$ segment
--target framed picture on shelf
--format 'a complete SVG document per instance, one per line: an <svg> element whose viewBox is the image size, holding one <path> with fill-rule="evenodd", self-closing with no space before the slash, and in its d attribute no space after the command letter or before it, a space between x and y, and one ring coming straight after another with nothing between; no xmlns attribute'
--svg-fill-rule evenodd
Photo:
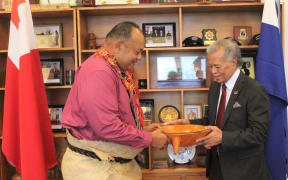
<svg viewBox="0 0 288 180"><path fill-rule="evenodd" d="M235 40L241 43L241 45L248 45L248 44L250 41L252 37L252 27L250 26L233 26L233 35Z"/></svg>
<svg viewBox="0 0 288 180"><path fill-rule="evenodd" d="M140 105L142 109L143 113L144 123L147 124L154 122L155 122L154 107L154 99L140 99Z"/></svg>
<svg viewBox="0 0 288 180"><path fill-rule="evenodd" d="M34 25L35 36L38 49L39 48L61 48L63 47L62 42L63 35L62 28L62 24L43 24L41 25Z"/></svg>
<svg viewBox="0 0 288 180"><path fill-rule="evenodd" d="M201 110L201 105L184 105L184 118L190 120L198 119L202 117Z"/></svg>
<svg viewBox="0 0 288 180"><path fill-rule="evenodd" d="M242 54L242 63L243 61L241 68L240 68L243 73L253 79L255 79L255 65L256 55L257 54L253 53L248 54L250 53L246 54Z"/></svg>
<svg viewBox="0 0 288 180"><path fill-rule="evenodd" d="M136 160L140 167L147 169L149 169L149 148L144 148L143 151L138 154L135 159L136 159Z"/></svg>
<svg viewBox="0 0 288 180"><path fill-rule="evenodd" d="M164 56L160 56L156 57L157 77L157 88L199 88L206 87L205 83L206 77L206 57L201 55L194 55L188 54L186 55Z"/></svg>
<svg viewBox="0 0 288 180"><path fill-rule="evenodd" d="M45 86L46 85L63 85L64 77L63 79L64 72L63 59L41 59L41 63L43 78Z"/></svg>
<svg viewBox="0 0 288 180"><path fill-rule="evenodd" d="M143 23L142 26L142 30L144 34L145 38L145 47L172 47L176 46L176 23Z"/></svg>
<svg viewBox="0 0 288 180"><path fill-rule="evenodd" d="M52 130L57 132L58 131L64 131L64 130L61 124L62 120L62 114L64 106L65 105L49 105L49 112L52 128Z"/></svg>

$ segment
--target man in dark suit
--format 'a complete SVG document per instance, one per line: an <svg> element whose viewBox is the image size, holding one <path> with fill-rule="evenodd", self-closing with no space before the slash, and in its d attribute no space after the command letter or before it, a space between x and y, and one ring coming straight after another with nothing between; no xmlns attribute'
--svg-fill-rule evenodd
<svg viewBox="0 0 288 180"><path fill-rule="evenodd" d="M204 137L197 140L197 145L202 145L208 150L206 162L207 162L207 175L210 180L269 180L269 173L264 154L264 143L268 135L269 121L269 100L264 86L255 80L246 76L240 71L241 63L241 54L238 45L231 41L223 39L217 41L207 49L208 56L209 68L213 77L214 81L211 85L208 97L208 107L206 113L207 116L202 119L196 120L191 120L190 123L197 124L207 125L207 128L211 129L211 133ZM189 120L179 120L174 123L189 123Z"/></svg>

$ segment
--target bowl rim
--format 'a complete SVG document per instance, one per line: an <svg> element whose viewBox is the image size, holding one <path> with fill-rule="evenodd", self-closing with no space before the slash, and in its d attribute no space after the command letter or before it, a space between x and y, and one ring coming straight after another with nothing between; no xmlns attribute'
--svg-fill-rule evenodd
<svg viewBox="0 0 288 180"><path fill-rule="evenodd" d="M163 130L165 134L172 135L183 135L194 134L198 134L206 131L210 132L212 130L210 129L205 129L193 132L189 132L175 133L171 133L167 132L163 129L161 130ZM201 125L200 125L198 126L203 126Z"/></svg>

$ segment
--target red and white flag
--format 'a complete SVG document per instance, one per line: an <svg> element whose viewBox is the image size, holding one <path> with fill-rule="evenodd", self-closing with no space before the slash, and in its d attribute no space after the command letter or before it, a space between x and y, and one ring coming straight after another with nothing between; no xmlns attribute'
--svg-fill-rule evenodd
<svg viewBox="0 0 288 180"><path fill-rule="evenodd" d="M8 52L6 72L6 78L4 104L3 135L2 150L7 159L22 175L22 180L42 180L47 179L47 169L51 168L57 164L54 142L49 115L47 101L43 79L40 60L39 51L37 50L29 1L30 0L14 0L12 6Z"/></svg>

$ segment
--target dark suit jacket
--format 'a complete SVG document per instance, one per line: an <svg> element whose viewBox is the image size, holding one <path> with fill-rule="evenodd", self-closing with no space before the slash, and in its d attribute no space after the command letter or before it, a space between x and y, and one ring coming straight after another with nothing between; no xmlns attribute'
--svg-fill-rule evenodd
<svg viewBox="0 0 288 180"><path fill-rule="evenodd" d="M222 128L223 135L222 138L222 143L219 147L219 157L224 180L269 180L269 170L268 170L264 154L264 143L268 135L269 121L269 100L265 88L259 82L248 77L241 72L235 84L225 111ZM206 112L207 116L200 120L197 122L204 125L215 125L216 114L219 95L221 85L219 83L213 82L210 88L208 98L208 107ZM209 173L209 169L211 157L211 152L208 150L207 161L207 176Z"/></svg>

